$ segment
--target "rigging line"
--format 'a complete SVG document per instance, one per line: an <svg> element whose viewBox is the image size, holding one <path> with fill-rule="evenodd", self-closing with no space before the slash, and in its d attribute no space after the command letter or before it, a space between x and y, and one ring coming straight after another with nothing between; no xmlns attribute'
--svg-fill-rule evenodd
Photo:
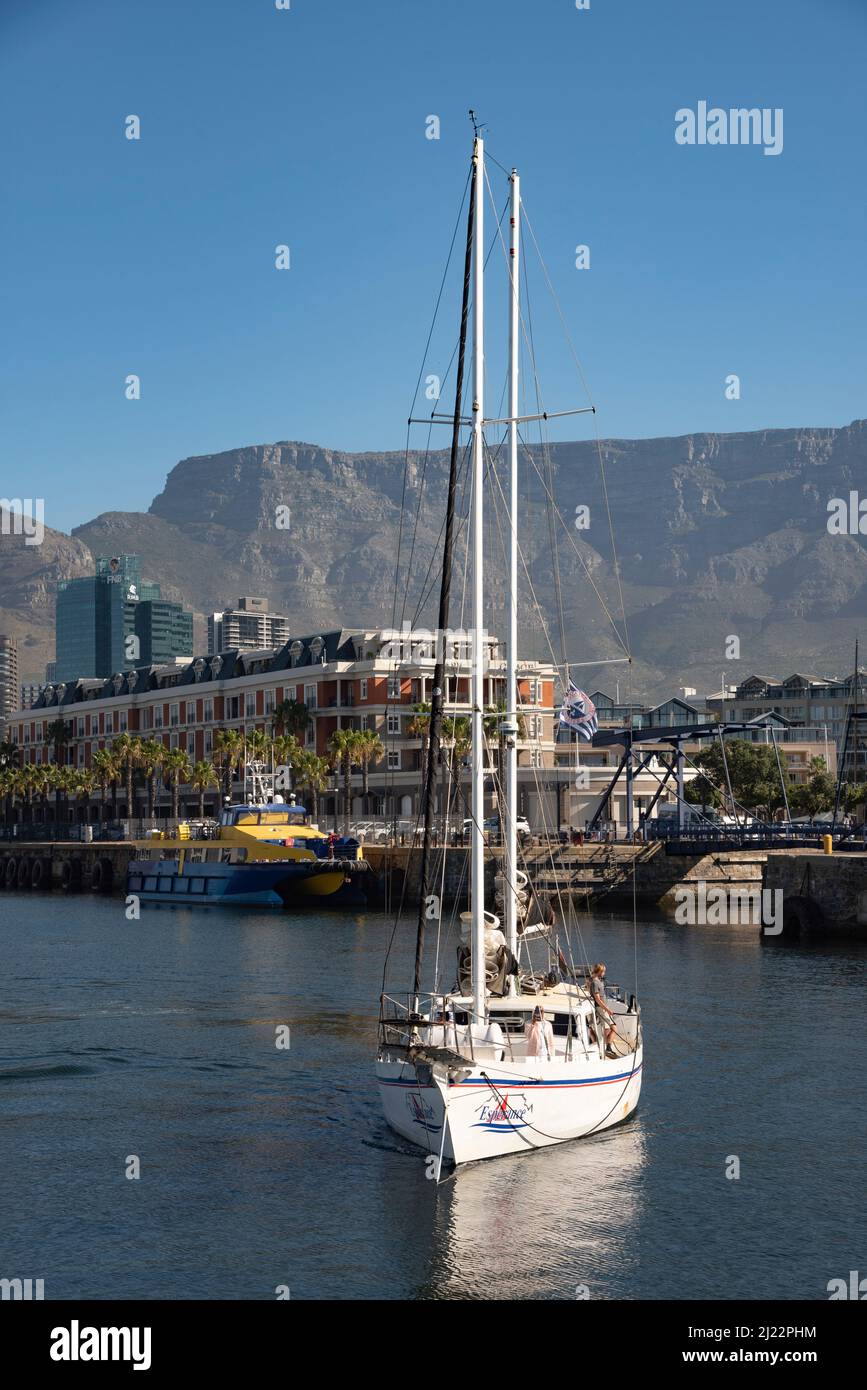
<svg viewBox="0 0 867 1390"><path fill-rule="evenodd" d="M543 459L549 479L549 489L546 508L553 563L552 569L562 657L565 664L567 659L566 642L558 542L554 521L553 498L553 474L546 436L543 444L543 425L539 421L539 434L543 452ZM524 269L525 300L527 305L527 319L533 377L538 411L542 411L541 389L537 371L529 283L526 267L525 242L522 242L522 261ZM567 679L570 673L567 665Z"/></svg>
<svg viewBox="0 0 867 1390"><path fill-rule="evenodd" d="M410 415L413 413L437 319L457 235L460 225L472 174L473 167L470 161L462 196L453 231L448 254L439 289L436 299L431 323L412 400Z"/></svg>
<svg viewBox="0 0 867 1390"><path fill-rule="evenodd" d="M602 488L609 528L609 537L611 544L614 567L620 593L622 618L624 625L624 634L628 645L628 624L622 587L620 568L614 535L613 519L611 514L606 474L595 403L570 333L558 298L555 291L531 223L522 199L522 209L524 213L524 219L529 231L547 284L563 328L571 354L588 399L594 408L594 431Z"/></svg>
<svg viewBox="0 0 867 1390"><path fill-rule="evenodd" d="M472 174L472 161L468 171L442 277L420 366L409 414L412 416L435 327L456 239ZM394 626L399 578L403 524L403 513L405 501L408 464L410 427L408 423L405 451L404 473L395 575L394 597L392 612L392 626ZM430 445L430 432L428 438L428 450Z"/></svg>
<svg viewBox="0 0 867 1390"><path fill-rule="evenodd" d="M618 641L618 643L628 659L632 661L632 654L622 638L615 621L598 587L588 566L576 544L556 503L552 497L552 504L569 538L570 542L588 581L593 589ZM546 482L539 470L528 443L523 437L519 428L518 435L528 460L532 465L545 491L549 492Z"/></svg>

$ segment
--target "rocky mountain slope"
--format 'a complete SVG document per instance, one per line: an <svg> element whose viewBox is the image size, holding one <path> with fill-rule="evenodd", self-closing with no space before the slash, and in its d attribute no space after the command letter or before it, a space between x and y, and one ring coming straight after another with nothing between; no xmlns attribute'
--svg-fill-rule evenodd
<svg viewBox="0 0 867 1390"><path fill-rule="evenodd" d="M827 533L827 502L867 484L867 420L843 427L603 442L601 448L616 545L612 548L595 442L560 443L522 462L524 654L560 657L560 611L570 661L605 661L621 651L602 604L621 626L621 585L634 666L576 667L574 674L585 686L659 697L686 683L705 693L756 669L784 676L795 670L837 673L851 668L853 642L867 599L867 548L864 537ZM202 615L248 593L266 595L301 633L333 625L391 624L394 613L415 620L419 606L429 622L447 479L448 454L371 453L351 454L290 442L242 448L178 462L147 514L106 512L65 537L49 532L41 551L16 537L0 537L0 628L25 635L22 665L37 675L50 650L51 586L56 577L87 571L92 555L131 551L141 554L143 572ZM495 458L487 514L489 628L503 631L503 459ZM740 660L726 660L726 638L740 639ZM460 625L463 578L454 587L455 626ZM589 527L578 531L574 524L578 507L589 507ZM395 579L402 508L401 573Z"/></svg>

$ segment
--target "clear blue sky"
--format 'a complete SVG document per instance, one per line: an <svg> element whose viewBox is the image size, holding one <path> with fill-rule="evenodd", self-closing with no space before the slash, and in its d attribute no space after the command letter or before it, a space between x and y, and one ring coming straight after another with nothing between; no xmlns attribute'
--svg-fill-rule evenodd
<svg viewBox="0 0 867 1390"><path fill-rule="evenodd" d="M465 175L471 104L489 125L488 147L504 165L519 165L529 211L600 409L601 434L634 436L845 423L867 412L864 109L867 3L859 0L596 0L582 13L571 0L297 0L283 13L270 0L0 0L0 128L2 132L2 494L45 497L47 524L65 530L105 510L146 508L178 458L287 437L353 450L402 447L410 399ZM681 148L674 140L675 110L698 103L784 108L784 153L770 158L759 148ZM576 400L571 359L558 348L543 384L551 408ZM292 270L274 270L274 246L291 246ZM142 400L124 400L126 374L141 376ZM591 270L573 268L577 243L591 245ZM742 377L740 401L723 396L727 373ZM124 118L141 117L141 141L124 139ZM424 138L429 114L441 117L441 140ZM560 437L581 437L582 421L560 429ZM506 185L491 169L497 198Z"/></svg>

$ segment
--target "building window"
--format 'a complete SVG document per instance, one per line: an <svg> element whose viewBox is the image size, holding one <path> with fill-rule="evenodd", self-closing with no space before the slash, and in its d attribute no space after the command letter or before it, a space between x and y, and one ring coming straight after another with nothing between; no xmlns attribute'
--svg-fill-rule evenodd
<svg viewBox="0 0 867 1390"><path fill-rule="evenodd" d="M126 709L118 712L119 722L119 732L126 732L128 727L128 717Z"/></svg>
<svg viewBox="0 0 867 1390"><path fill-rule="evenodd" d="M311 720L308 723L305 730L305 745L307 748L311 748L315 747L316 740L315 729L315 722Z"/></svg>
<svg viewBox="0 0 867 1390"><path fill-rule="evenodd" d="M85 765L85 744L79 744L77 750L77 764L79 768L83 768Z"/></svg>
<svg viewBox="0 0 867 1390"><path fill-rule="evenodd" d="M212 722L214 717L214 712L213 699L209 698L204 700L204 718L205 722Z"/></svg>
<svg viewBox="0 0 867 1390"><path fill-rule="evenodd" d="M177 727L179 723L179 708L178 704L170 704L170 727Z"/></svg>
<svg viewBox="0 0 867 1390"><path fill-rule="evenodd" d="M163 729L163 706L161 705L155 707L153 713L153 729Z"/></svg>
<svg viewBox="0 0 867 1390"><path fill-rule="evenodd" d="M141 728L143 731L150 730L152 727L153 711L151 707L142 708L141 715Z"/></svg>
<svg viewBox="0 0 867 1390"><path fill-rule="evenodd" d="M178 734L170 734L170 748L174 750L178 748Z"/></svg>
<svg viewBox="0 0 867 1390"><path fill-rule="evenodd" d="M113 714L110 712L105 714L105 732L112 735L114 731Z"/></svg>
<svg viewBox="0 0 867 1390"><path fill-rule="evenodd" d="M387 754L387 764L388 770L400 770L401 766L401 755L400 750L389 750Z"/></svg>
<svg viewBox="0 0 867 1390"><path fill-rule="evenodd" d="M264 714L269 717L274 713L275 705L275 691L272 689L267 689L264 694Z"/></svg>
<svg viewBox="0 0 867 1390"><path fill-rule="evenodd" d="M532 748L530 751L530 766L537 769L542 767L542 751L538 748Z"/></svg>
<svg viewBox="0 0 867 1390"><path fill-rule="evenodd" d="M368 683L367 679L360 679L360 700L365 701L368 697Z"/></svg>
<svg viewBox="0 0 867 1390"><path fill-rule="evenodd" d="M387 719L387 733L390 735L400 735L401 729L400 715L388 714Z"/></svg>
<svg viewBox="0 0 867 1390"><path fill-rule="evenodd" d="M195 722L195 702L189 700L186 705L186 724L192 724Z"/></svg>
<svg viewBox="0 0 867 1390"><path fill-rule="evenodd" d="M256 710L256 698L254 690L245 692L245 718L255 718Z"/></svg>
<svg viewBox="0 0 867 1390"><path fill-rule="evenodd" d="M210 755L213 751L213 730L209 729L206 729L204 735L204 752L206 756Z"/></svg>
<svg viewBox="0 0 867 1390"><path fill-rule="evenodd" d="M389 700L401 698L401 678L397 675L392 675L388 677L387 688L387 696Z"/></svg>
<svg viewBox="0 0 867 1390"><path fill-rule="evenodd" d="M317 702L317 688L316 684L306 684L304 687L304 703L308 709L315 709Z"/></svg>
<svg viewBox="0 0 867 1390"><path fill-rule="evenodd" d="M91 746L91 762L99 749L98 743L93 743Z"/></svg>
<svg viewBox="0 0 867 1390"><path fill-rule="evenodd" d="M195 756L195 733L190 731L187 735L187 754L192 760Z"/></svg>

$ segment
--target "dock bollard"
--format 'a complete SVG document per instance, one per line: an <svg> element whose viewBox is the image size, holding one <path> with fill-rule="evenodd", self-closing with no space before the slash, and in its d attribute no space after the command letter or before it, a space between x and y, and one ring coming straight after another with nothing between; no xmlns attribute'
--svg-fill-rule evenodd
<svg viewBox="0 0 867 1390"><path fill-rule="evenodd" d="M833 852L833 840L832 835L827 834L823 836L823 851L825 855L831 855Z"/></svg>

